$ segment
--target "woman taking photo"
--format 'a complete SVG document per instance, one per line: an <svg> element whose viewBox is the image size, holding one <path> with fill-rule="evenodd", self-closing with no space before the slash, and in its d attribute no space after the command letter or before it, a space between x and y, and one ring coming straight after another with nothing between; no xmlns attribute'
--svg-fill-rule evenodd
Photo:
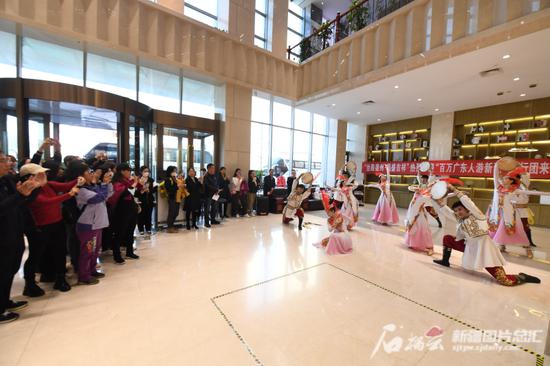
<svg viewBox="0 0 550 366"><path fill-rule="evenodd" d="M167 228L167 233L177 233L177 229L174 227L174 223L179 212L179 205L176 200L176 197L178 189L177 168L174 166L169 166L166 171L166 178L164 182L164 186L166 191L168 202Z"/></svg>
<svg viewBox="0 0 550 366"><path fill-rule="evenodd" d="M102 233L104 228L109 226L109 221L106 202L109 197L113 192L113 188L111 183L112 173L98 168L92 174L85 163L81 163L83 167L83 176L85 183L80 190L76 198L78 208L81 212L76 225L76 232L81 244L79 255L78 278L78 283L82 285L93 285L99 282L98 278L106 276L96 270L96 266L102 244Z"/></svg>
<svg viewBox="0 0 550 366"><path fill-rule="evenodd" d="M247 205L247 214L251 216L255 215L254 214L254 209L258 188L258 180L254 170L249 170L248 175L248 182Z"/></svg>
<svg viewBox="0 0 550 366"><path fill-rule="evenodd" d="M229 185L230 187L230 180L227 176L226 168L222 166L219 170L219 177L218 182L220 191L219 195L220 197L218 201L219 207L220 221L229 216L227 214L227 209L228 203L231 199Z"/></svg>
<svg viewBox="0 0 550 366"><path fill-rule="evenodd" d="M189 194L186 198L184 202L185 217L186 221L186 226L187 230L191 230L191 228L198 229L197 225L197 221L200 214L201 202L201 195L202 189L200 181L196 177L196 173L195 169L191 167L188 171L187 177L185 180L185 185L187 190Z"/></svg>
<svg viewBox="0 0 550 366"><path fill-rule="evenodd" d="M231 202L231 217L238 217L242 214L241 195L240 188L241 190L241 184L243 180L241 171L238 167L234 173L233 177L230 184Z"/></svg>
<svg viewBox="0 0 550 366"><path fill-rule="evenodd" d="M152 212L155 205L155 194L157 189L154 185L154 181L150 176L150 169L146 166L142 166L140 169L140 174L139 179L142 186L141 190L137 190L135 195L140 202L141 210L138 216L138 230L141 235L151 235L152 223Z"/></svg>
<svg viewBox="0 0 550 366"><path fill-rule="evenodd" d="M29 205L36 227L33 238L28 242L33 245L29 249L29 257L25 264L25 278L26 282L24 294L38 296L43 292L35 283L35 271L44 253L50 250L52 270L55 276L54 289L64 292L70 291L71 287L67 282L65 277L66 267L66 234L62 214L62 203L74 197L79 191L76 179L65 184L48 180L45 173L47 169L35 164L30 163L23 166L20 170L20 178L22 182L32 178L40 182L41 186L35 200ZM84 184L83 178L78 183Z"/></svg>
<svg viewBox="0 0 550 366"><path fill-rule="evenodd" d="M118 264L122 264L126 261L121 257L120 246L126 246L126 257L129 259L140 259L134 252L133 244L134 240L134 231L137 223L138 207L130 190L134 188L138 190L142 188L138 181L137 177L132 177L130 166L126 163L122 163L116 166L116 171L112 179L113 188L114 194L109 198L108 202L113 211L113 221L111 225L113 229L114 235L112 246L114 260Z"/></svg>

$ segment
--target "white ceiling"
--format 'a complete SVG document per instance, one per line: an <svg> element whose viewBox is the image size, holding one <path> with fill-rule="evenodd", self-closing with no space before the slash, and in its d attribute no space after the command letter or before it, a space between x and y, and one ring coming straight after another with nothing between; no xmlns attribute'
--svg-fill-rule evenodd
<svg viewBox="0 0 550 366"><path fill-rule="evenodd" d="M362 124L371 124L487 106L514 102L550 96L550 29L541 31L419 68L405 73L343 92L302 104L296 103L298 107L334 118ZM481 77L478 72L500 66L504 72L488 77ZM373 100L376 104L362 105L366 100ZM512 56L506 60L501 57L507 54ZM529 88L529 84L537 84L537 88ZM501 90L505 95L496 96ZM520 81L514 81L514 77L519 77Z"/></svg>

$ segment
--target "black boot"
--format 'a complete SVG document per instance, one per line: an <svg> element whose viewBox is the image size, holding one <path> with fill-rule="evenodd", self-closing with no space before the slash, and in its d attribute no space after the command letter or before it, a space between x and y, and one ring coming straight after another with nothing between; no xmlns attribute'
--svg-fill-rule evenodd
<svg viewBox="0 0 550 366"><path fill-rule="evenodd" d="M299 217L298 220L299 218L298 230L302 230L303 218Z"/></svg>
<svg viewBox="0 0 550 366"><path fill-rule="evenodd" d="M187 230L191 230L191 225L189 220L186 220L186 228Z"/></svg>
<svg viewBox="0 0 550 366"><path fill-rule="evenodd" d="M192 219L192 227L195 229L199 229L197 225L197 216L194 212L193 214Z"/></svg>
<svg viewBox="0 0 550 366"><path fill-rule="evenodd" d="M538 278L534 276L529 275L524 273L519 273L517 276L518 281L519 281L522 283L541 283L541 280Z"/></svg>
<svg viewBox="0 0 550 366"><path fill-rule="evenodd" d="M433 260L433 262L443 266L449 267L450 265L449 261L452 251L452 249L448 247L444 246L443 249L443 256L441 260Z"/></svg>
<svg viewBox="0 0 550 366"><path fill-rule="evenodd" d="M53 288L62 292L67 292L71 290L71 287L66 280L65 276L63 275L57 277L55 282Z"/></svg>
<svg viewBox="0 0 550 366"><path fill-rule="evenodd" d="M25 286L23 291L23 295L29 297L39 297L44 295L45 294L44 290L39 287L34 280L25 280Z"/></svg>
<svg viewBox="0 0 550 366"><path fill-rule="evenodd" d="M529 241L530 245L530 246L535 247L536 247L536 246L533 241L532 238L532 234L530 229L529 229L525 231Z"/></svg>

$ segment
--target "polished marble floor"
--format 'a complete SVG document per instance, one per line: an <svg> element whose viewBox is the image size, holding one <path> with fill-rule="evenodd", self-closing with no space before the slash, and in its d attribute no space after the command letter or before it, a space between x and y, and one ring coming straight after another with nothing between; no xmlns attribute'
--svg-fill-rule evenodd
<svg viewBox="0 0 550 366"><path fill-rule="evenodd" d="M306 214L309 223L301 233L292 226L282 226L278 215L230 220L211 230L154 235L151 240L139 240L138 249L141 259L116 267L108 257L101 267L107 275L98 286L80 286L65 294L48 291L46 296L33 300L17 322L0 326L0 365L289 365L524 365L536 365L536 356L519 348L543 354L550 316L550 265L509 254L508 273L527 272L542 278L542 285L528 284L512 288L500 286L484 272L474 273L460 269L460 253L454 253L450 270L434 265L431 257L410 251L403 246L402 228L377 226L368 222L372 205L361 209L361 226L351 233L356 251L349 255L329 257L312 245L327 234L322 214ZM495 332L510 336L514 347L488 337ZM535 229L535 241L546 244L550 230ZM20 298L23 282L19 274L13 289L14 296ZM480 342L476 328L486 331ZM437 246L436 257L442 252Z"/></svg>

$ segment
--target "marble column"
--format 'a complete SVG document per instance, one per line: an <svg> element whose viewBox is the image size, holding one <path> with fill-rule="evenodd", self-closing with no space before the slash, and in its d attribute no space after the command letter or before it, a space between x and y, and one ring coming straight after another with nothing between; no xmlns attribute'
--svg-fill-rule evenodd
<svg viewBox="0 0 550 366"><path fill-rule="evenodd" d="M271 50L274 55L280 57L287 58L287 47L289 46L287 40L288 5L288 1L271 0L269 8L269 18L268 20L269 34L272 38Z"/></svg>
<svg viewBox="0 0 550 366"><path fill-rule="evenodd" d="M229 34L239 39L242 43L253 44L254 40L254 28L255 6L255 0L229 0L228 17L228 30Z"/></svg>
<svg viewBox="0 0 550 366"><path fill-rule="evenodd" d="M225 97L225 122L221 122L220 136L221 140L221 164L227 167L229 172L239 167L245 173L249 170L250 161L251 121L250 123L252 90L247 88L231 84L226 84Z"/></svg>
<svg viewBox="0 0 550 366"><path fill-rule="evenodd" d="M454 112L449 113L445 113L434 115L432 116L432 120L430 138L430 145L429 160L449 160L451 159L454 122Z"/></svg>

